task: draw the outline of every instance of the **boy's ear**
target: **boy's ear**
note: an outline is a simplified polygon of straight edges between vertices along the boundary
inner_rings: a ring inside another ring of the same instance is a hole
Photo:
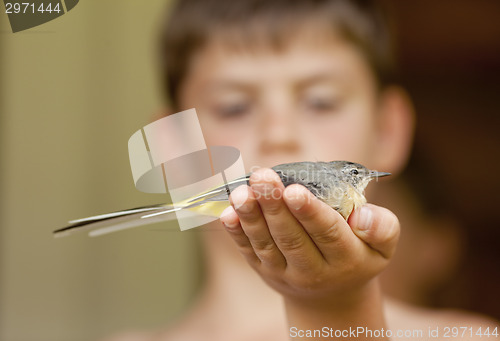
[[[415,121],[415,113],[413,104],[407,92],[402,88],[398,86],[391,86],[382,91],[381,97],[378,123],[377,150],[377,166],[381,169],[396,174],[400,173],[406,164],[409,157],[413,140]]]

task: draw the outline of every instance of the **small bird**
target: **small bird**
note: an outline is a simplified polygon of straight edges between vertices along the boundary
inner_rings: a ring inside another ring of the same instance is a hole
[[[364,190],[372,179],[389,175],[390,173],[371,170],[360,164],[347,161],[332,161],[330,162],[299,162],[280,164],[271,168],[279,175],[285,187],[294,184],[299,184],[305,187],[318,198],[340,213],[346,220],[354,209],[365,204]],[[175,204],[161,204],[136,208],[69,221],[70,225],[54,231],[54,236],[58,237],[68,235],[76,231],[90,230],[90,236],[95,236],[137,226],[145,225],[161,221],[176,219],[174,215],[169,214],[181,210],[190,210],[205,215],[219,217],[223,210],[229,206],[229,195],[237,187],[249,183],[250,174],[205,192]]]

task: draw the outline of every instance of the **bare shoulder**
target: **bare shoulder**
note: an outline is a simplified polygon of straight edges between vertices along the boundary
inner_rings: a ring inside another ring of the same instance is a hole
[[[99,340],[102,341],[152,341],[169,340],[163,338],[161,334],[157,332],[145,331],[125,331],[127,332],[122,332],[112,335],[109,337]]]
[[[446,309],[432,309],[417,307],[394,301],[388,301],[385,310],[388,327],[393,331],[401,331],[401,334],[408,333],[400,338],[394,337],[394,340],[403,339],[408,340],[410,333],[412,337],[422,336],[429,338],[441,339],[472,340],[481,340],[488,339],[488,335],[494,339],[500,336],[500,326],[498,322],[484,315],[458,310]]]
[[[181,323],[170,324],[160,329],[152,331],[130,331],[118,333],[107,338],[98,341],[181,341],[204,340],[212,340],[203,333],[203,329],[197,328],[197,325],[193,324],[191,329],[186,323],[181,322]]]

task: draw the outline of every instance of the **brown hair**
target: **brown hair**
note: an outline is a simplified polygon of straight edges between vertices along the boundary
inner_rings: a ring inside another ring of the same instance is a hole
[[[191,57],[214,37],[224,35],[224,39],[246,45],[264,42],[274,48],[282,48],[301,24],[326,24],[333,30],[360,49],[370,66],[380,86],[394,81],[395,71],[393,52],[393,41],[386,18],[378,6],[379,2],[366,0],[179,0],[170,11],[169,19],[161,30],[160,57],[163,84],[172,106],[178,110],[178,91],[187,73]]]

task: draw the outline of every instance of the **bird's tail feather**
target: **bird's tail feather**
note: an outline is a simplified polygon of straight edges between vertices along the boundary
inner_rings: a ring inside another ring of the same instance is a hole
[[[69,235],[75,232],[88,231],[90,236],[96,236],[116,231],[157,222],[175,219],[175,214],[158,216],[146,219],[141,219],[141,217],[148,213],[169,210],[175,207],[168,205],[155,205],[153,206],[135,208],[81,219],[70,221],[70,225],[67,226],[54,231],[53,233],[55,237],[61,237]]]
[[[134,227],[165,221],[173,220],[177,217],[175,212],[183,209],[187,209],[198,214],[219,217],[223,210],[229,206],[228,197],[231,191],[241,184],[247,183],[248,175],[215,188],[172,205],[166,204],[162,204],[140,207],[98,215],[69,221],[69,225],[54,231],[53,233],[55,237],[61,237],[66,236],[78,231],[89,231],[89,236],[97,236]]]

